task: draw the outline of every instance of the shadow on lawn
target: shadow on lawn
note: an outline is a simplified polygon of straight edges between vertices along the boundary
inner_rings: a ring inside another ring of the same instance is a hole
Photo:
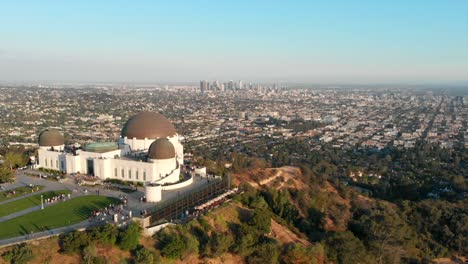
[[[28,230],[22,225],[18,226],[20,227],[20,232],[18,232],[22,235],[26,235],[29,234]]]
[[[97,201],[93,201],[89,204],[87,205],[81,206],[75,210],[74,209],[74,213],[78,214],[80,217],[87,218],[90,216],[93,211],[98,210],[107,206],[112,203],[116,204],[120,201],[114,198],[106,198],[106,200]]]

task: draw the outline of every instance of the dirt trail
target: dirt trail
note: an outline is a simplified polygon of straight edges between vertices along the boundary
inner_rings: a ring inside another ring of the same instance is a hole
[[[238,184],[242,182],[247,182],[251,185],[256,188],[266,185],[271,185],[278,184],[272,187],[279,189],[286,187],[292,187],[298,189],[303,189],[305,186],[302,181],[302,175],[300,169],[296,167],[288,166],[278,168],[256,169],[251,170],[247,172],[241,173],[234,175],[234,184]]]

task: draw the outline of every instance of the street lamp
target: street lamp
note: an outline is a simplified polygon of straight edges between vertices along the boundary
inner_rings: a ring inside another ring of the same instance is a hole
[[[45,209],[44,208],[43,199],[43,195],[41,195],[41,210]]]

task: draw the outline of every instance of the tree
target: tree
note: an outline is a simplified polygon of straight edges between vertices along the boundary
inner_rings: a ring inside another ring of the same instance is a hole
[[[82,255],[83,261],[86,264],[94,264],[97,256],[97,250],[95,245],[94,244],[90,244],[84,248],[83,251]]]
[[[375,257],[377,263],[398,263],[403,256],[407,253],[409,245],[416,236],[410,228],[407,223],[403,220],[394,207],[384,202],[377,202],[375,206],[367,210],[361,209],[356,211],[353,216],[353,219],[350,223],[350,228],[361,240],[366,241]]]
[[[92,240],[96,242],[108,245],[115,245],[116,242],[119,235],[119,231],[117,227],[114,225],[110,224],[106,224],[102,226],[97,226],[91,229],[90,234]]]
[[[16,168],[26,166],[28,162],[27,157],[23,155],[23,154],[19,152],[10,151],[6,153],[4,157],[4,162],[3,166],[7,167],[8,168],[12,171]]]
[[[0,183],[4,183],[12,181],[12,180],[14,176],[12,170],[2,165],[0,165]]]
[[[270,213],[266,210],[265,209],[257,208],[258,209],[254,209],[251,219],[250,219],[248,224],[253,227],[261,234],[265,234],[271,232],[271,220]]]
[[[242,256],[246,256],[250,255],[253,251],[254,250],[254,246],[257,242],[259,237],[258,230],[253,227],[249,225],[243,224],[241,224],[236,227],[234,231],[236,234],[236,242],[233,247],[234,252],[235,252]]]
[[[317,243],[317,244],[308,247],[298,243],[293,243],[286,246],[281,257],[282,261],[286,264],[320,264],[324,263],[325,257],[325,251],[322,245]]]
[[[185,231],[181,232],[181,236],[183,237],[186,247],[185,254],[181,255],[184,256],[190,254],[198,254],[200,244],[199,243],[199,242],[194,235],[191,234],[184,230]]]
[[[334,233],[327,237],[325,241],[327,249],[327,255],[328,259],[334,262],[339,263],[345,264],[364,263],[370,263],[374,262],[367,259],[367,253],[363,243],[350,232],[346,231],[347,232],[340,232]]]
[[[270,207],[273,212],[282,218],[291,223],[295,221],[299,215],[298,211],[295,206],[290,203],[290,198],[288,192],[284,191],[279,191],[271,188],[262,192],[262,195]]]
[[[172,233],[170,233],[166,231],[161,231],[163,232],[158,233],[158,241],[159,241],[158,245],[163,256],[174,259],[179,258],[181,258],[187,249],[187,246],[184,240],[179,234],[171,232]]]
[[[82,251],[90,242],[90,239],[87,233],[79,231],[73,231],[61,236],[60,240],[61,248],[64,253],[78,253]]]
[[[226,233],[217,232],[213,231],[211,236],[210,245],[211,251],[211,255],[215,257],[227,252],[234,242],[234,239],[231,233],[224,232]]]
[[[154,259],[153,253],[151,251],[140,245],[135,251],[134,253],[135,257],[135,263],[138,264],[152,264]]]
[[[278,248],[278,244],[276,240],[268,240],[256,246],[254,251],[253,254],[247,257],[247,263],[252,264],[261,264],[265,263],[274,264],[278,263],[279,259],[279,255],[280,253]]]
[[[131,222],[126,228],[126,229],[121,232],[119,236],[119,247],[125,250],[134,250],[138,245],[141,233],[141,228],[139,224],[135,222]]]
[[[25,264],[27,263],[34,258],[32,251],[28,245],[24,243],[17,245],[10,251],[4,252],[3,256],[5,260],[10,262],[13,264]]]

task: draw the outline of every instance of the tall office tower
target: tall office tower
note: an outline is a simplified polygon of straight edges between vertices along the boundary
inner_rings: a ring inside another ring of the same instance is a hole
[[[225,85],[226,84],[222,83],[220,85],[220,91],[224,92],[225,90]]]
[[[200,81],[200,89],[201,93],[204,93],[209,90],[209,82],[207,80],[204,80]]]
[[[228,83],[228,90],[234,90],[234,83],[231,79]]]
[[[243,83],[241,79],[238,83],[238,89],[241,90],[243,89]]]

